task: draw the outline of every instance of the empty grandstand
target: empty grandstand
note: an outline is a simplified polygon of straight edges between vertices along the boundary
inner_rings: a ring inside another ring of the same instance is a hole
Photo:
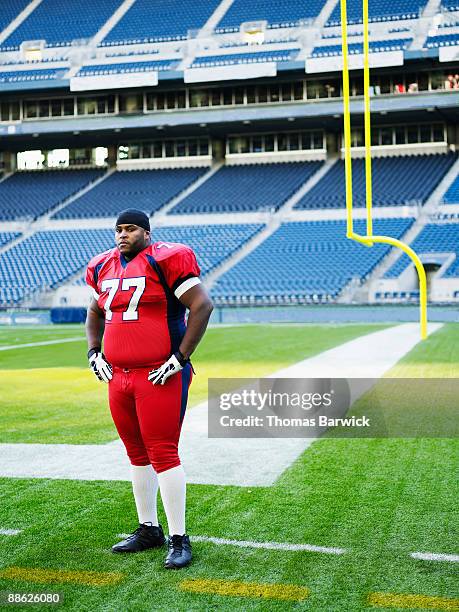
[[[2,48],[10,49],[19,47],[24,40],[38,40],[45,39],[48,46],[63,46],[70,45],[73,39],[87,39],[92,37],[120,5],[123,0],[98,0],[97,3],[91,2],[87,3],[82,11],[81,0],[43,0],[31,13],[1,44]]]
[[[0,219],[9,220],[25,218],[34,219],[47,212],[73,195],[104,174],[104,170],[50,170],[39,172],[19,172],[12,175],[0,183]]]
[[[119,171],[109,176],[95,187],[73,201],[54,215],[55,219],[65,219],[95,217],[111,217],[126,208],[134,206],[150,214],[158,210],[203,174],[204,169],[191,169],[169,170],[157,170]]]
[[[320,302],[333,301],[348,283],[355,279],[359,284],[365,280],[377,264],[390,251],[388,246],[375,247],[369,251],[366,247],[347,240],[344,221],[286,222],[256,249],[219,279],[213,289],[213,293],[218,301],[233,303],[258,303],[262,304]],[[412,224],[413,218],[377,220],[374,232],[400,238]],[[364,222],[355,222],[355,232],[364,233]]]
[[[311,162],[299,163],[246,165],[223,167],[199,188],[175,206],[168,214],[220,213],[258,211],[275,211],[304,183],[320,168],[320,162]]]
[[[445,155],[411,156],[400,158],[394,157],[378,158],[373,161],[373,205],[378,206],[422,205],[438,184],[444,175],[457,159],[454,154]],[[303,197],[296,205],[296,209],[322,208],[343,208],[345,199],[344,162],[339,160],[316,186]],[[365,206],[365,176],[364,159],[354,160],[353,169],[354,203],[358,207]]]
[[[446,277],[459,277],[459,223],[429,223],[422,230],[420,234],[416,237],[411,246],[418,252],[425,263],[432,263],[442,268],[441,274]],[[410,261],[408,257],[404,255],[391,268],[385,275],[386,278],[393,278],[397,277],[410,265]]]
[[[191,0],[163,0],[154,4],[149,0],[136,0],[123,17],[103,40],[103,45],[113,45],[143,43],[174,40],[183,38],[187,38],[189,31],[200,29],[218,6],[220,0],[202,0],[198,3]],[[151,18],[153,9],[156,18]]]
[[[79,0],[45,0],[34,2],[4,0],[0,14],[0,306],[49,307],[58,288],[82,289],[81,306],[88,297],[81,286],[85,263],[93,254],[113,245],[113,222],[120,209],[137,207],[150,214],[154,240],[188,243],[194,248],[212,295],[221,307],[247,304],[284,305],[314,302],[384,301],[396,295],[418,299],[412,267],[390,247],[379,245],[370,250],[346,240],[344,224],[345,189],[343,151],[340,5],[338,1],[210,0],[142,0],[89,2],[82,12]],[[406,239],[420,252],[429,271],[430,298],[435,301],[458,301],[459,131],[459,6],[455,0],[371,0],[370,5],[370,37],[373,168],[374,231]],[[361,0],[348,0],[352,109],[353,187],[357,231],[364,231],[365,190],[362,63],[363,38]]]

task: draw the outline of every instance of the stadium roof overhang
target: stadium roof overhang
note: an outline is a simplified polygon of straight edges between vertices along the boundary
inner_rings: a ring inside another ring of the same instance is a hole
[[[26,143],[29,148],[35,140],[38,148],[61,145],[64,140],[67,146],[99,142],[108,144],[118,142],[122,139],[147,139],[193,135],[221,135],[244,132],[326,128],[331,131],[342,131],[343,104],[341,99],[328,99],[309,102],[217,109],[198,109],[150,114],[120,115],[101,117],[79,117],[57,120],[38,120],[0,126],[0,135],[4,144],[18,150]],[[374,125],[434,121],[459,122],[459,91],[418,93],[414,95],[383,96],[371,99]],[[354,98],[351,105],[352,116],[357,120],[361,118],[364,108],[363,98]]]

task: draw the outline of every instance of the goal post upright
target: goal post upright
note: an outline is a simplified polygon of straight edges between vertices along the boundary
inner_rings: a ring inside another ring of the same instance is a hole
[[[411,247],[398,239],[386,236],[373,235],[372,205],[373,201],[372,187],[371,124],[369,43],[369,0],[362,0],[363,4],[364,56],[364,104],[365,160],[366,210],[366,235],[359,235],[353,231],[353,195],[352,172],[351,132],[349,61],[347,27],[347,0],[340,0],[342,40],[343,76],[344,135],[345,179],[346,209],[346,218],[347,222],[346,233],[347,238],[358,242],[370,248],[375,243],[387,244],[400,249],[413,261],[419,277],[420,309],[420,331],[422,340],[427,337],[427,283],[425,269],[419,257]]]

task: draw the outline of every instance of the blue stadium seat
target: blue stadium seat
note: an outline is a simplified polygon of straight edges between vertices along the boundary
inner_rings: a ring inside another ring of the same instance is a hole
[[[46,170],[44,171],[22,171],[14,174],[0,183],[0,219],[5,220],[28,218],[34,219],[48,211],[103,175],[104,170]]]
[[[25,20],[1,45],[1,47],[16,48],[25,40],[46,40],[47,46],[69,46],[72,40],[93,37],[101,27],[117,9],[121,4],[123,0],[101,0],[86,2],[83,7],[81,0],[43,0],[38,6]]]
[[[455,259],[447,269],[442,277],[459,277],[459,223],[428,223],[410,245],[418,255],[429,253],[455,253]],[[396,278],[410,265],[411,261],[406,255],[402,255],[385,275],[385,278]]]
[[[80,77],[85,76],[116,74],[120,74],[136,72],[158,71],[169,70],[173,69],[178,64],[178,60],[162,60],[152,61],[143,61],[90,65],[84,66],[80,69],[76,76]]]
[[[445,204],[459,204],[459,174],[447,191],[445,195],[443,200]]]
[[[104,46],[174,40],[187,38],[189,30],[201,29],[222,0],[137,0],[123,17],[107,35],[101,44]]]
[[[240,24],[244,22],[251,21],[266,20],[271,28],[280,27],[291,27],[296,25],[302,20],[308,20],[316,18],[319,14],[324,4],[324,0],[310,0],[307,2],[300,2],[297,0],[284,0],[280,2],[273,0],[235,0],[219,23],[216,29],[217,32],[227,32],[239,30]]]
[[[441,2],[441,6],[444,10],[451,11],[459,11],[459,0],[442,0]]]
[[[459,33],[455,32],[456,33],[448,33],[431,36],[428,37],[426,41],[425,46],[427,48],[441,47],[448,46],[455,46],[459,44]]]
[[[29,4],[30,0],[2,0],[1,4],[0,17],[0,32],[2,32],[22,11]]]
[[[290,49],[270,51],[262,51],[254,53],[245,53],[218,55],[196,57],[191,66],[193,68],[208,66],[207,67],[227,65],[256,63],[277,61],[276,62],[293,60],[299,51],[299,47],[295,49]]]
[[[113,174],[64,208],[57,212],[53,218],[60,219],[65,219],[95,217],[114,217],[123,209],[131,207],[139,208],[150,214],[160,208],[185,189],[206,172],[207,168],[187,168],[181,169],[147,170],[118,171]]]
[[[45,231],[39,232],[24,240],[7,251],[0,255],[0,304],[5,305],[21,301],[38,290],[44,290],[53,288],[66,279],[77,272],[95,254],[113,246],[113,231],[103,229],[90,231],[80,230],[56,231]]]
[[[26,239],[0,256],[0,306],[19,302],[36,291],[54,288],[82,269],[94,255],[114,246],[113,229],[84,230],[41,231]],[[203,277],[230,256],[264,226],[260,224],[225,225],[161,227],[153,230],[152,238],[155,242],[160,240],[186,243],[195,250]],[[84,284],[82,275],[75,284]]]
[[[455,154],[429,155],[398,157],[374,158],[373,163],[373,205],[378,206],[393,206],[424,203],[457,158]],[[345,187],[344,162],[340,159],[324,176],[296,205],[295,209],[341,208],[345,207]],[[353,163],[353,183],[354,203],[356,207],[365,207],[365,168],[363,159],[355,159]]]
[[[217,213],[259,211],[263,210],[267,211],[276,209],[289,199],[289,197],[321,167],[322,162],[292,162],[290,163],[245,165],[223,167],[197,189],[171,210],[168,214]]]
[[[369,4],[369,13],[370,21],[374,22],[391,21],[409,19],[415,19],[419,17],[420,13],[427,3],[427,0],[371,0]],[[362,4],[361,0],[348,0],[347,5],[348,24],[362,23]],[[338,2],[329,19],[326,26],[336,26],[341,24],[340,3]]]
[[[374,268],[389,251],[390,247],[386,245],[378,245],[370,249],[346,238],[346,225],[344,221],[318,221],[316,222],[290,222],[282,224],[271,236],[221,277],[213,287],[212,293],[217,298],[231,301],[242,296],[268,301],[295,296],[299,300],[328,300],[336,298],[343,288],[353,279],[365,280]],[[374,221],[374,233],[385,234],[399,238],[406,232],[413,222],[412,218],[393,218]],[[365,233],[365,223],[357,220],[354,224],[355,232]]]
[[[406,49],[412,41],[412,38],[401,38],[399,39],[395,39],[380,41],[370,41],[370,52],[382,52]],[[337,56],[342,54],[342,48],[340,44],[334,45],[319,46],[314,49],[311,56],[314,57],[320,57]],[[349,54],[363,54],[363,43],[352,43],[348,45]]]
[[[0,72],[0,83],[6,83],[25,82],[45,80],[53,80],[64,76],[68,69],[66,68],[48,68],[46,69],[14,70]]]
[[[21,235],[21,233],[17,232],[0,232],[0,247],[4,246],[5,245],[15,239]]]

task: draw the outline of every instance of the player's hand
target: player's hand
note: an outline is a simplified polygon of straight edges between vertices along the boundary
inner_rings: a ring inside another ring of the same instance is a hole
[[[104,355],[100,350],[96,349],[91,349],[88,353],[89,366],[94,372],[97,378],[102,382],[108,383],[113,377],[113,372],[111,364],[107,362],[107,361]]]
[[[149,372],[148,379],[150,381],[154,384],[159,384],[164,385],[168,378],[180,371],[181,371],[188,361],[178,352],[176,352],[164,363],[160,367]]]

